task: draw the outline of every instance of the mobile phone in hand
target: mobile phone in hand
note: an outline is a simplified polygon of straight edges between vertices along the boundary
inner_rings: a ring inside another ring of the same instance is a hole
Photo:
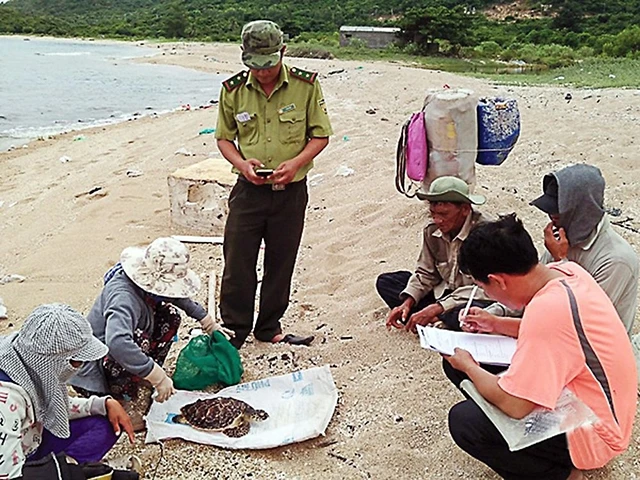
[[[560,241],[561,239],[559,231],[559,228],[555,226],[552,226],[552,229],[553,235],[556,241]]]
[[[265,168],[258,168],[255,170],[255,174],[258,176],[263,177],[267,177],[274,173],[274,171],[273,169]]]

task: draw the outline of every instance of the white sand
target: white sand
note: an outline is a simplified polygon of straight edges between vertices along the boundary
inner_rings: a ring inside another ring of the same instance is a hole
[[[485,81],[391,63],[289,59],[290,64],[319,71],[335,134],[311,175],[320,175],[311,189],[306,228],[296,269],[292,302],[283,323],[297,333],[318,335],[311,349],[249,344],[242,349],[247,381],[328,362],[341,392],[339,406],[325,438],[266,452],[232,452],[171,441],[156,478],[296,478],[303,479],[385,478],[498,478],[488,469],[454,446],[447,429],[447,409],[462,398],[442,375],[439,356],[422,351],[414,335],[386,331],[383,321],[387,310],[373,288],[379,272],[413,268],[420,246],[420,231],[426,219],[426,209],[419,201],[406,199],[393,188],[395,149],[401,123],[420,107],[426,90],[447,85],[470,88],[485,95],[503,94],[517,98],[522,116],[522,135],[510,158],[500,167],[477,167],[477,191],[489,198],[484,210],[491,214],[518,211],[540,246],[546,217],[527,203],[540,193],[543,174],[575,162],[587,162],[600,167],[607,181],[606,204],[623,212],[616,220],[632,217],[630,225],[640,229],[640,204],[637,193],[640,92],[614,89],[591,91],[557,87],[500,87]],[[86,313],[100,290],[102,275],[126,246],[147,243],[159,236],[183,232],[171,229],[166,176],[174,170],[202,160],[216,149],[213,136],[198,136],[200,129],[215,127],[216,107],[132,121],[118,125],[84,131],[85,141],[73,141],[74,133],[30,144],[29,148],[1,154],[0,206],[0,274],[24,274],[26,282],[0,285],[0,294],[9,310],[9,319],[0,323],[0,332],[5,334],[41,302],[64,301]],[[211,44],[159,46],[166,54],[150,61],[177,64],[201,70],[233,74],[241,69],[238,46]],[[603,469],[586,474],[590,479],[631,479],[640,472],[637,424],[630,449]],[[195,269],[203,275],[221,265],[221,247],[193,245]],[[158,447],[139,444],[135,449],[152,468],[158,459]],[[615,227],[637,250],[638,234]],[[99,185],[108,195],[75,197]],[[347,177],[333,175],[342,164],[356,172]],[[197,154],[193,158],[173,154],[181,146]],[[145,172],[135,179],[125,176],[129,168]],[[573,101],[564,101],[565,93],[572,92]],[[58,159],[65,155],[73,159],[65,164]],[[197,298],[206,303],[206,291]],[[326,75],[341,68],[345,73]]]

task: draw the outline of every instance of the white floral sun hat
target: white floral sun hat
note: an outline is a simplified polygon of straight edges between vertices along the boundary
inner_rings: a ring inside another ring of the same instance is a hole
[[[185,298],[194,296],[200,290],[201,284],[199,276],[192,270],[188,268],[190,256],[189,250],[184,244],[177,240],[169,237],[155,239],[148,247],[129,247],[123,250],[120,261],[125,273],[134,283],[147,292],[161,296],[172,298]]]

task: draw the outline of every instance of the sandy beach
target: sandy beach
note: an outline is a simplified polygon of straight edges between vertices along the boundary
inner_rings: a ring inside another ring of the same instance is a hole
[[[288,64],[319,72],[335,134],[313,170],[305,231],[294,277],[292,301],[283,321],[288,330],[317,336],[311,348],[249,343],[241,350],[247,381],[328,363],[340,393],[339,404],[325,437],[269,451],[231,451],[168,440],[156,480],[205,478],[314,479],[495,479],[496,474],[458,449],[448,435],[447,410],[462,398],[442,373],[440,356],[421,349],[414,334],[386,331],[384,321],[387,309],[374,290],[375,277],[384,271],[413,270],[421,242],[421,230],[428,217],[425,204],[397,193],[394,186],[395,150],[400,127],[409,114],[420,109],[427,90],[444,86],[469,88],[481,95],[516,97],[522,118],[521,138],[506,162],[498,167],[477,166],[477,191],[488,198],[483,210],[490,214],[518,212],[540,248],[547,217],[527,203],[541,193],[542,175],[569,164],[584,162],[600,167],[607,182],[605,201],[613,220],[631,228],[613,227],[639,251],[640,203],[639,192],[640,90],[580,90],[564,87],[504,87],[487,81],[393,63],[287,58]],[[0,276],[19,273],[26,280],[0,285],[0,294],[9,311],[9,318],[0,322],[0,334],[11,332],[38,303],[64,301],[86,314],[100,290],[104,271],[117,261],[124,246],[147,244],[158,236],[186,233],[170,223],[167,174],[217,154],[214,137],[197,133],[216,124],[217,107],[213,106],[83,131],[84,141],[73,141],[74,132],[35,142],[26,148],[0,154]],[[148,45],[165,53],[143,61],[172,64],[229,75],[242,70],[238,45],[205,44]],[[585,473],[588,479],[626,480],[640,478],[640,424],[637,417],[631,447],[603,469]],[[222,270],[222,247],[190,244],[196,270],[204,280],[211,269]],[[121,441],[118,452],[139,454],[151,479],[160,457],[160,447],[144,444],[142,434],[134,448]],[[181,339],[169,357],[174,360],[194,321],[186,318]],[[335,175],[343,165],[354,171],[348,176]],[[174,154],[180,147],[194,153],[193,157]],[[130,168],[143,172],[139,177],[125,175]],[[101,186],[100,195],[82,194]],[[206,304],[206,290],[196,298]],[[64,164],[58,160],[65,155],[72,159]]]

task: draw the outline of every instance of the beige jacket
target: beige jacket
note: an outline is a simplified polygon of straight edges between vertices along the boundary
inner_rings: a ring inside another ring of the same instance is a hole
[[[456,237],[452,239],[442,233],[432,221],[423,230],[423,246],[420,254],[415,272],[410,278],[406,288],[401,294],[402,297],[411,296],[417,303],[432,290],[438,302],[443,308],[445,312],[466,303],[474,285],[473,278],[460,272],[458,262],[458,253],[463,242],[467,237],[472,227],[477,223],[491,220],[486,216],[473,210]],[[490,300],[482,289],[478,289],[474,299],[481,300]],[[449,295],[445,295],[446,290],[453,291]]]

